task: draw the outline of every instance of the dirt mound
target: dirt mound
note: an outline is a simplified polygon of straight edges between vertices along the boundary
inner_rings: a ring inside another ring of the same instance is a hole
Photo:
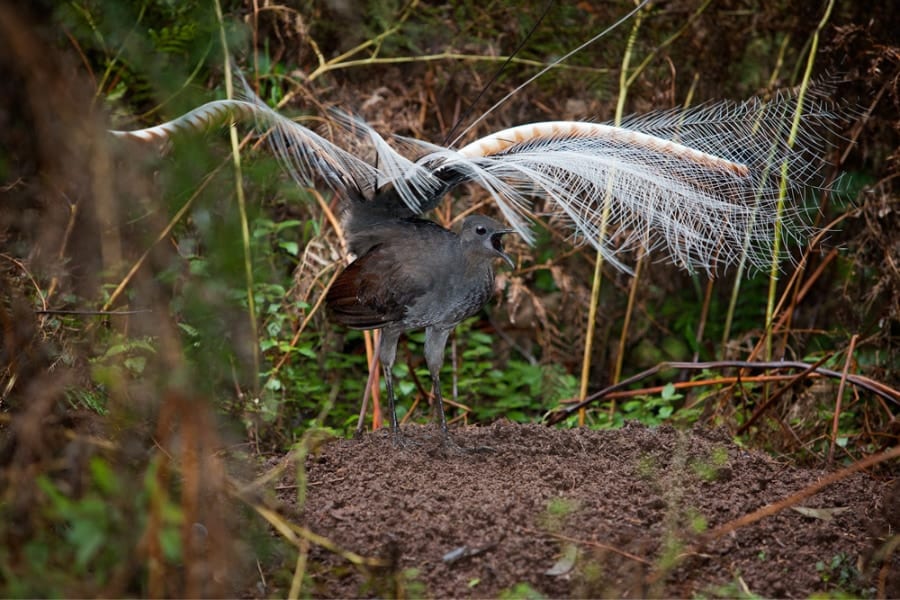
[[[409,446],[395,449],[385,432],[328,444],[307,461],[307,497],[298,519],[350,552],[386,558],[392,566],[381,572],[362,572],[334,553],[318,548],[312,551],[308,570],[314,595],[331,597],[393,595],[440,597],[495,597],[508,590],[518,597],[536,592],[546,596],[735,596],[750,592],[764,596],[795,597],[837,588],[853,594],[873,595],[879,576],[896,579],[898,568],[870,569],[863,565],[888,529],[883,508],[891,503],[888,485],[861,473],[846,478],[802,502],[803,507],[837,509],[808,516],[788,509],[702,545],[692,545],[699,534],[790,495],[821,478],[826,472],[793,467],[734,445],[725,433],[703,430],[680,432],[671,427],[649,428],[633,423],[618,431],[560,430],[545,427],[501,423],[453,431],[455,440],[471,452],[443,452],[434,427],[404,427]],[[900,594],[900,588],[887,587],[888,596]]]

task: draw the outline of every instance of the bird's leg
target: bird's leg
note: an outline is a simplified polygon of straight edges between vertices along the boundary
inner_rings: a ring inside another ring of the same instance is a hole
[[[436,409],[439,416],[441,429],[445,445],[451,442],[445,416],[440,385],[439,373],[443,363],[445,347],[451,330],[447,329],[428,328],[426,331],[424,352],[426,361],[432,381],[432,393],[436,400]]]
[[[445,348],[451,329],[443,329],[427,328],[425,339],[425,356],[432,381],[432,393],[436,400],[436,408],[438,412],[443,439],[443,447],[447,450],[466,454],[472,452],[492,452],[493,448],[486,446],[462,447],[450,437],[443,405],[439,374],[443,361]]]
[[[384,374],[389,403],[392,436],[396,439],[399,434],[399,426],[396,414],[395,405],[395,398],[392,377],[392,369],[395,361],[397,345],[399,338],[401,332],[386,329],[381,332],[378,355],[383,367]]]
[[[449,432],[446,420],[445,412],[443,404],[439,375],[435,374],[431,376],[432,382],[432,394],[435,398],[437,407],[436,410],[438,414],[442,434],[445,439],[449,437]]]

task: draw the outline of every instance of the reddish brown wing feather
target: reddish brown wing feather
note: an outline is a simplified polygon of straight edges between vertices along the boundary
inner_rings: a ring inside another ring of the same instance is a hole
[[[455,234],[431,221],[410,218],[371,225],[357,234],[360,247],[368,248],[366,253],[353,262],[337,278],[326,297],[326,304],[330,318],[337,323],[356,329],[375,329],[402,321],[406,316],[409,305],[432,288],[440,268],[432,264],[435,254],[421,250],[451,244],[458,239]]]
[[[408,305],[425,291],[426,285],[417,285],[409,277],[410,273],[404,273],[405,283],[401,291],[396,284],[398,266],[405,264],[400,255],[399,248],[392,244],[374,246],[365,256],[351,263],[332,285],[326,297],[326,304],[331,320],[354,329],[368,329],[379,328],[400,321],[405,317]]]

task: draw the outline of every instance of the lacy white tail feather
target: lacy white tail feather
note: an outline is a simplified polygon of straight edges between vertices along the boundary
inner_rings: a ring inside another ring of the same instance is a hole
[[[801,108],[795,95],[781,94],[767,101],[722,102],[687,110],[676,109],[629,117],[621,127],[587,122],[549,122],[514,127],[479,139],[456,151],[417,140],[401,139],[401,145],[421,155],[415,162],[397,151],[365,122],[338,113],[337,121],[347,130],[364,139],[374,148],[376,159],[374,166],[266,106],[244,83],[244,100],[210,102],[171,122],[145,130],[113,133],[140,139],[164,139],[183,131],[204,129],[233,120],[253,118],[292,177],[302,185],[312,185],[321,177],[343,198],[370,202],[385,185],[390,185],[413,214],[432,208],[453,185],[469,181],[486,189],[511,225],[529,242],[533,240],[529,225],[538,199],[543,199],[549,214],[570,223],[575,241],[592,243],[613,264],[627,270],[617,254],[641,246],[651,250],[662,249],[670,260],[686,268],[712,271],[745,258],[759,267],[769,262],[783,168],[786,173],[788,194],[795,199],[802,188],[813,182],[827,144],[825,135],[841,118],[820,95],[812,94]],[[796,205],[788,201],[785,218],[788,233],[802,231]],[[793,120],[799,110],[801,115],[794,147],[787,147]],[[600,240],[604,203],[608,202],[608,234]]]
[[[687,268],[713,270],[746,257],[753,266],[764,267],[770,264],[782,173],[786,173],[788,200],[782,219],[788,235],[799,235],[804,229],[796,201],[802,189],[815,181],[826,145],[826,136],[842,117],[818,94],[810,95],[801,108],[795,95],[781,94],[766,102],[756,99],[741,103],[724,102],[687,110],[677,109],[628,118],[622,128],[602,124],[563,122],[539,123],[512,128],[474,141],[457,152],[432,146],[423,147],[431,152],[420,160],[440,173],[443,168],[486,186],[497,180],[507,183],[500,199],[509,203],[503,212],[522,211],[532,197],[548,198],[551,212],[571,223],[576,236],[598,247],[607,260],[625,269],[616,256],[623,250],[643,246],[652,249],[663,248],[670,259]],[[609,198],[609,231],[600,244],[601,220],[605,199]],[[796,112],[801,111],[794,147],[787,144]]]

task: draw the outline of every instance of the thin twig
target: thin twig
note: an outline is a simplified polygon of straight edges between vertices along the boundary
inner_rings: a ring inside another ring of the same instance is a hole
[[[101,310],[68,310],[47,309],[43,310],[35,310],[34,313],[41,315],[67,315],[90,316],[124,316],[148,313],[153,313],[152,309],[120,310],[103,311]]]
[[[772,261],[770,271],[768,296],[767,301],[765,339],[766,360],[772,360],[772,338],[775,315],[775,299],[780,270],[778,263],[783,232],[783,216],[788,196],[788,162],[784,161],[781,166],[781,178],[779,195],[777,201],[775,227],[772,248]],[[810,87],[812,72],[820,35],[829,20],[835,0],[828,0],[824,13],[810,40],[810,47],[805,70],[799,89],[797,99],[797,107],[793,120],[790,132],[786,141],[788,148],[793,148],[797,139],[804,106],[804,99]]]
[[[25,275],[31,282],[44,310],[47,310],[47,299],[46,299],[33,275],[22,261],[9,255],[4,253],[0,253],[0,258],[4,258],[15,265],[20,268]],[[40,311],[37,311],[40,315]]]
[[[716,386],[729,386],[753,383],[780,382],[788,382],[788,388],[798,382],[798,375],[765,375],[751,376],[740,374],[735,376],[723,376],[706,379],[674,382],[670,382],[666,384],[635,389],[612,391],[605,395],[604,399],[614,400],[661,394],[667,387],[676,390],[688,390],[701,387]],[[803,376],[812,379],[822,378],[823,376],[814,372],[802,372]],[[561,404],[572,404],[578,402],[577,398],[561,400]],[[690,404],[686,406],[694,406]]]
[[[279,360],[270,372],[266,384],[272,379],[291,356],[291,350],[293,350],[298,342],[301,335],[311,319],[316,313],[325,299],[328,290],[341,272],[335,269],[323,292],[312,307],[307,313],[294,335],[288,347]],[[320,275],[332,267],[330,265],[320,271]],[[316,279],[319,279],[317,274]]]
[[[309,529],[289,521],[276,512],[257,503],[248,501],[242,498],[245,502],[269,523],[288,542],[300,548],[302,540],[306,540],[331,552],[360,567],[386,567],[390,565],[389,561],[380,558],[366,557],[342,548],[329,539],[316,533]]]
[[[236,125],[232,122],[229,126],[229,135],[232,153],[232,162],[234,170],[234,187],[240,219],[247,306],[247,314],[250,327],[251,339],[255,341],[259,339],[257,313],[255,302],[255,288],[248,216],[246,200],[243,185],[243,179],[240,152],[241,148]],[[234,98],[233,81],[231,71],[232,63],[229,55],[223,15],[220,0],[215,0],[214,4],[219,27],[220,40],[222,48],[225,77],[226,95],[228,99]],[[259,343],[251,344],[252,351],[254,391],[257,395],[260,370],[260,350]]]
[[[749,419],[737,430],[736,434],[741,435],[751,427],[765,411],[767,411],[784,393],[798,382],[815,372],[817,368],[826,362],[831,356],[827,354],[796,375],[789,378],[788,382],[768,398],[762,405],[758,406]]]
[[[750,513],[721,525],[710,531],[702,537],[706,541],[711,541],[725,535],[789,508],[814,495],[830,485],[842,480],[857,472],[887,461],[900,457],[900,446],[896,446],[879,454],[871,455],[825,477],[790,496],[777,502],[766,505]]]
[[[831,440],[827,457],[827,462],[830,466],[833,462],[838,430],[839,420],[841,412],[843,392],[844,392],[850,366],[852,362],[855,349],[859,334],[854,334],[851,339],[845,360],[844,366],[837,393],[833,418]]]
[[[378,400],[375,396],[375,386],[378,385],[378,364],[377,348],[379,347],[380,329],[373,332],[365,331],[368,370],[369,371],[360,410],[355,433],[357,437],[361,435],[365,428],[365,417],[368,411],[368,404],[370,396],[373,396],[373,432],[382,426],[378,417],[380,412],[378,404]]]
[[[603,198],[603,204],[596,242],[597,250],[594,267],[587,325],[585,335],[585,347],[583,353],[580,380],[579,396],[585,399],[589,383],[591,360],[602,279],[602,268],[604,261],[602,248],[606,240],[612,208],[614,171],[608,178],[606,191]],[[617,104],[614,123],[619,126],[623,116],[625,99],[629,88],[627,73],[638,31],[642,22],[643,13],[641,9],[646,1],[633,11],[635,20],[627,40],[620,70]],[[586,418],[585,410],[581,409],[578,414],[579,426],[583,426]]]
[[[800,361],[774,361],[762,362],[740,361],[714,361],[697,363],[672,361],[660,363],[653,367],[606,388],[562,410],[552,411],[545,416],[545,422],[549,425],[556,424],[591,404],[605,398],[612,392],[624,389],[632,384],[652,376],[666,369],[700,370],[722,368],[755,369],[808,369],[811,364]],[[865,389],[889,401],[900,405],[900,392],[884,384],[860,375],[847,375],[845,379],[856,386]],[[812,372],[836,379],[844,377],[842,373],[819,367]]]
[[[900,457],[900,446],[896,446],[878,454],[869,456],[827,476],[784,499],[764,506],[739,518],[729,521],[700,536],[699,541],[679,556],[688,556],[701,551],[703,547],[717,539],[791,507],[814,495],[827,487],[844,479],[857,472],[887,461]],[[652,584],[657,582],[671,570],[658,570],[647,577],[647,583]]]

